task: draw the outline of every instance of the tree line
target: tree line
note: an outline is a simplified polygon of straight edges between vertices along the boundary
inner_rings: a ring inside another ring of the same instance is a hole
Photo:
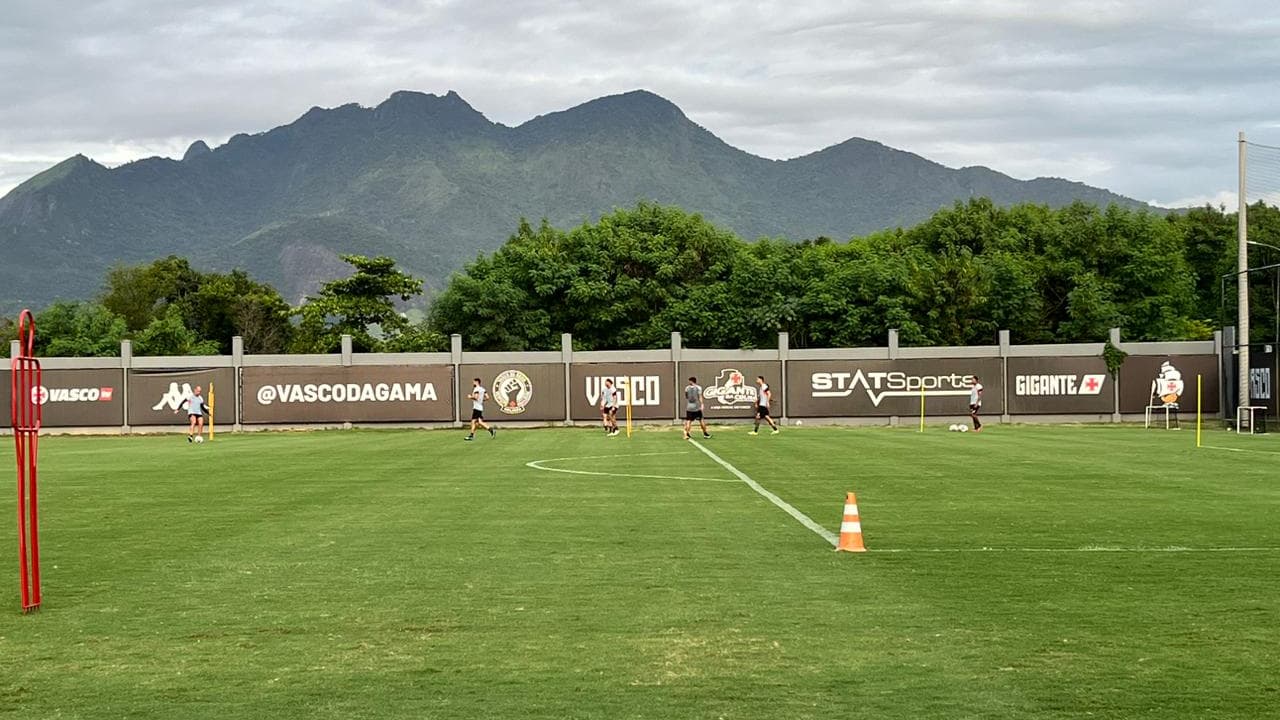
[[[339,351],[342,334],[350,334],[357,352],[432,351],[447,348],[447,339],[430,333],[424,323],[412,324],[396,305],[420,296],[422,282],[398,270],[390,257],[343,256],[354,269],[349,277],[324,284],[316,295],[294,308],[271,286],[255,281],[243,270],[221,273],[196,271],[185,258],[170,256],[145,265],[115,267],[107,272],[102,293],[93,301],[57,302],[35,314],[37,355],[77,357],[118,355],[121,341],[131,339],[135,355],[172,356],[230,354],[232,337],[242,337],[246,354],[329,353]],[[4,335],[14,337],[13,321],[5,319]]]
[[[422,300],[422,281],[399,270],[393,258],[347,255],[351,276],[327,283],[296,307],[242,270],[224,273],[200,272],[179,256],[108,270],[101,295],[93,301],[56,303],[37,314],[37,353],[50,356],[111,356],[126,337],[139,355],[229,354],[232,335],[242,336],[247,353],[331,353],[349,333],[357,352],[445,351],[450,333],[460,333],[468,350],[558,350],[561,332],[571,332],[579,350],[665,347],[675,329],[691,347],[771,348],[779,331],[789,332],[792,347],[883,346],[892,327],[907,345],[993,344],[1000,329],[1008,329],[1016,343],[1102,341],[1113,326],[1131,340],[1206,339],[1219,324],[1234,322],[1234,303],[1222,304],[1224,274],[1234,298],[1236,216],[1208,206],[1170,214],[1078,203],[1057,210],[1031,203],[1002,209],[982,198],[943,208],[923,224],[838,242],[824,237],[796,242],[767,238],[750,242],[678,208],[643,203],[569,230],[522,221],[503,247],[466,265],[431,302],[426,318],[414,323],[403,310]],[[1280,263],[1280,229],[1280,211],[1260,203],[1249,211],[1250,236]],[[1252,324],[1265,340],[1275,322],[1272,278],[1260,276],[1255,282]],[[4,319],[0,332],[13,337],[12,320]]]
[[[462,333],[469,347],[487,350],[544,350],[558,348],[560,331],[571,331],[579,349],[664,347],[674,329],[693,347],[773,347],[778,331],[788,331],[792,347],[883,346],[890,328],[899,329],[901,343],[913,345],[993,344],[1000,329],[1007,329],[1016,343],[1103,341],[1115,326],[1130,340],[1208,339],[1223,322],[1234,322],[1234,306],[1225,314],[1221,301],[1222,277],[1236,268],[1236,216],[1208,206],[1170,214],[1078,203],[1059,209],[1029,204],[1003,208],[981,198],[939,210],[924,224],[836,242],[824,237],[795,243],[773,238],[748,243],[698,217],[674,208],[642,204],[568,231],[523,223],[502,248],[467,265],[431,304],[430,327],[441,334]],[[1260,204],[1247,214],[1252,239],[1280,246],[1280,211]],[[1271,328],[1275,317],[1270,279],[1255,291],[1253,326]]]

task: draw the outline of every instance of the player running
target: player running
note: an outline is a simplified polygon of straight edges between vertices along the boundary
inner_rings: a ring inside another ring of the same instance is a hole
[[[483,416],[484,404],[487,394],[480,378],[473,378],[473,388],[469,396],[471,398],[473,407],[470,425],[470,433],[463,439],[473,442],[477,426],[486,429],[492,437],[496,437],[496,428],[491,426],[486,423]]]
[[[698,384],[695,376],[688,378],[688,384],[684,390],[686,402],[686,417],[684,423],[684,439],[691,440],[691,428],[694,420],[699,421],[704,439],[710,437],[704,415],[703,388]]]
[[[979,418],[979,414],[982,402],[983,386],[979,381],[979,376],[973,375],[970,389],[969,402],[969,414],[973,424],[973,428],[974,432],[980,432],[982,428],[982,424]]]
[[[770,415],[770,406],[772,398],[771,390],[763,376],[757,376],[757,401],[754,428],[748,435],[758,435],[760,424],[762,420],[768,423],[772,429],[772,434],[779,434],[779,428]]]
[[[185,408],[188,414],[189,428],[187,439],[189,443],[194,442],[196,437],[203,437],[204,419],[208,407],[202,395],[202,387],[198,385],[193,388],[192,393],[185,398],[178,408],[174,410],[174,414]]]
[[[619,399],[619,393],[612,379],[606,379],[601,394],[600,406],[603,425],[608,438],[619,434],[617,418]]]

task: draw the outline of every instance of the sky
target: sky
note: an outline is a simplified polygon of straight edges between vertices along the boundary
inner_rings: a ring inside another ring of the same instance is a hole
[[[873,139],[953,167],[983,165],[1019,178],[1061,176],[1162,205],[1235,204],[1238,131],[1257,142],[1280,146],[1280,3],[1268,1],[1096,0],[947,0],[739,2],[671,0],[326,0],[84,1],[4,0],[0,8],[0,192],[79,152],[109,166],[155,155],[178,157],[197,138],[217,147],[238,132],[258,133],[291,122],[313,106],[376,105],[396,90],[456,91],[491,120],[510,126],[605,95],[646,88],[678,104],[690,118],[736,147],[767,158],[795,158],[854,137]]]

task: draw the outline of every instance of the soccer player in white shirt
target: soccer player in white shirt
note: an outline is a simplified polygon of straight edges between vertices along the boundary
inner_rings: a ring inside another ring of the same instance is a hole
[[[469,433],[464,439],[468,441],[474,440],[475,433],[477,426],[486,429],[492,437],[496,437],[496,428],[492,427],[486,423],[483,416],[484,404],[487,393],[480,378],[473,378],[473,388],[470,395],[473,407]]]
[[[974,375],[971,383],[969,399],[969,414],[973,424],[973,431],[980,432],[982,428],[982,424],[979,418],[979,414],[982,402],[983,386],[980,382],[978,376]]]
[[[600,406],[603,425],[607,436],[616,436],[619,432],[617,421],[618,403],[619,405],[618,391],[612,379],[606,379],[601,394]]]
[[[757,399],[754,429],[748,434],[753,435],[758,434],[760,424],[762,419],[769,424],[772,429],[772,434],[779,434],[779,428],[770,415],[770,407],[772,399],[772,393],[763,376],[757,376]]]

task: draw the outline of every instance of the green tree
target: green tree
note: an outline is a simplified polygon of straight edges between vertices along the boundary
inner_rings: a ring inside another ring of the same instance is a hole
[[[177,356],[214,355],[219,353],[218,341],[202,339],[197,332],[186,325],[180,308],[176,305],[168,305],[161,316],[152,320],[135,339],[135,348],[138,355],[151,356]]]
[[[155,321],[165,317],[170,307],[177,307],[185,326],[195,332],[201,341],[214,341],[223,354],[230,353],[232,336],[243,336],[246,353],[281,353],[288,348],[293,329],[289,319],[291,308],[274,288],[254,281],[244,270],[233,270],[230,274],[202,273],[194,270],[186,259],[174,255],[147,264],[115,267],[108,271],[102,301],[104,305],[123,317],[132,333],[141,333]]]
[[[682,316],[672,310],[696,288],[730,279],[735,254],[741,251],[741,240],[696,216],[677,209],[642,203],[633,209],[616,211],[593,225],[584,225],[566,233],[550,228],[545,222],[536,230],[522,220],[515,235],[491,257],[482,256],[468,266],[432,304],[431,327],[441,334],[462,333],[469,348],[492,350],[555,349],[559,344],[559,332],[572,332],[580,349],[661,347],[670,341],[670,331],[702,327],[681,325]]]
[[[117,266],[110,269],[107,274],[101,299],[101,304],[124,319],[130,332],[140,332],[154,320],[162,316],[167,306],[180,300],[199,289],[203,278],[201,274],[190,267],[188,260],[177,256],[170,256],[147,264],[132,266]]]
[[[294,313],[302,318],[295,334],[293,346],[297,352],[322,353],[334,352],[340,348],[342,334],[352,335],[354,349],[359,352],[379,352],[389,343],[396,344],[401,335],[411,332],[410,322],[396,309],[395,297],[406,302],[421,293],[422,284],[420,280],[398,270],[393,259],[381,256],[372,258],[356,255],[344,255],[342,259],[356,269],[350,277],[325,283],[317,296],[308,298]]]
[[[202,274],[197,288],[176,302],[186,324],[196,332],[200,338],[216,342],[222,354],[230,354],[232,336],[242,336],[246,353],[282,353],[287,351],[293,330],[290,320],[291,307],[273,287],[253,281],[243,270],[235,270],[228,274]]]
[[[56,357],[110,357],[119,355],[121,342],[128,334],[125,320],[100,304],[85,302],[60,302],[52,305],[37,314],[35,318],[37,330],[35,348],[37,355]]]
[[[463,333],[468,348],[492,350],[555,349],[560,332],[570,331],[581,349],[662,347],[677,329],[691,346],[770,347],[777,331],[789,332],[794,347],[881,345],[891,327],[898,329],[903,344],[986,344],[995,342],[997,330],[1009,329],[1015,342],[1098,341],[1117,325],[1133,340],[1203,339],[1211,334],[1208,310],[1217,301],[1216,278],[1234,262],[1234,219],[1208,208],[1180,215],[1076,203],[1060,209],[1028,204],[1004,209],[981,197],[943,209],[918,227],[880,232],[839,244],[824,238],[798,243],[775,240],[745,242],[682,210],[643,204],[567,232],[523,222],[503,248],[468,265],[434,302],[429,322],[436,333]],[[1250,219],[1251,232],[1280,241],[1280,212],[1260,206]],[[1275,321],[1273,288],[1254,290],[1253,324]]]
[[[1195,277],[1197,316],[1215,323],[1222,320],[1222,310],[1223,276],[1236,270],[1236,240],[1237,232],[1235,216],[1226,214],[1221,210],[1207,205],[1181,213],[1171,214],[1166,220],[1182,238],[1184,256]]]
[[[449,338],[431,329],[427,322],[411,324],[402,332],[383,341],[382,352],[436,352],[447,351],[451,348]]]

